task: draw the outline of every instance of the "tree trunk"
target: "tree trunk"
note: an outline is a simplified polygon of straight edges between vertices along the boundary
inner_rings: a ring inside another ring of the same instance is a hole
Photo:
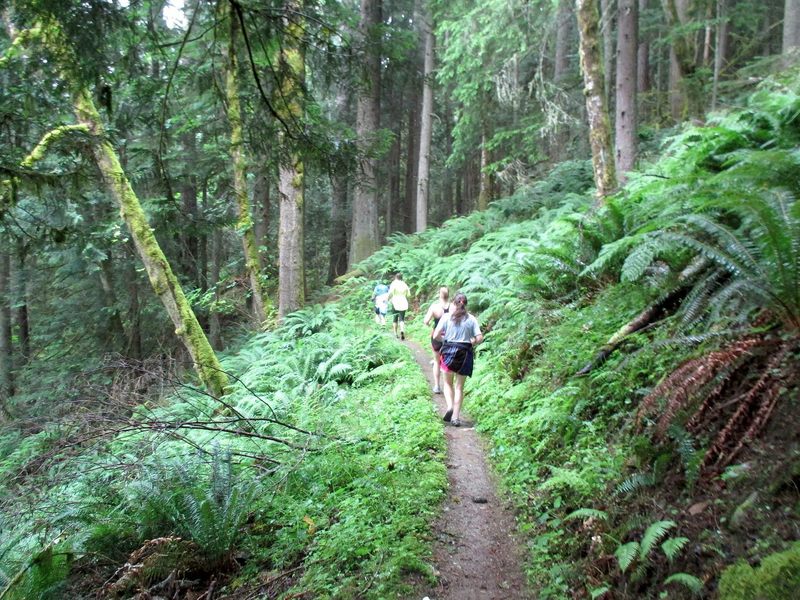
[[[231,154],[233,169],[233,185],[238,217],[236,231],[241,236],[245,261],[246,275],[249,281],[252,298],[253,315],[260,325],[266,320],[266,311],[269,301],[264,295],[261,283],[258,247],[255,235],[247,186],[246,163],[243,135],[243,127],[239,97],[238,70],[238,61],[236,51],[236,44],[239,33],[239,21],[230,9],[230,3],[226,1],[223,5],[225,12],[230,20],[230,35],[226,73],[226,85],[225,92],[227,107],[227,115],[230,128]]]
[[[561,83],[568,76],[569,72],[570,64],[569,60],[571,47],[570,40],[573,19],[572,10],[573,7],[572,0],[560,0],[557,13],[555,51],[553,80],[557,84]]]
[[[288,147],[292,142],[283,134],[282,139],[285,157],[279,166],[279,222],[278,243],[279,263],[278,316],[280,320],[288,314],[303,307],[305,294],[304,263],[304,164],[297,148]],[[303,120],[302,88],[305,75],[305,59],[301,46],[301,40],[303,35],[302,22],[295,20],[294,15],[302,14],[302,6],[295,0],[289,0],[286,5],[287,14],[293,14],[292,20],[287,18],[284,25],[287,34],[283,42],[279,58],[283,79],[280,83],[281,92],[278,110],[285,122],[301,124]]]
[[[645,36],[640,36],[637,54],[637,94],[643,94],[649,91],[651,83],[649,73],[649,53],[650,49],[649,45],[649,41]],[[648,0],[639,0],[638,11],[640,20],[648,8]]]
[[[604,98],[602,65],[598,33],[599,19],[596,6],[593,0],[577,0],[576,6],[577,18],[580,36],[579,52],[581,69],[584,79],[584,89],[594,176],[597,196],[600,201],[615,190],[617,186],[614,158],[608,114]]]
[[[719,81],[720,77],[725,65],[725,60],[727,52],[728,32],[727,11],[726,0],[717,0],[716,5],[716,13],[717,23],[715,47],[711,110],[716,110],[717,106]]]
[[[118,203],[122,219],[129,228],[133,242],[142,260],[156,294],[164,305],[175,326],[175,332],[187,348],[199,378],[212,395],[221,396],[228,384],[228,380],[206,338],[174,274],[155,237],[137,197],[119,162],[119,158],[108,140],[101,118],[87,89],[80,84],[80,78],[72,72],[77,60],[57,24],[51,21],[45,26],[37,27],[36,35],[43,40],[56,59],[66,82],[73,85],[72,96],[74,112],[82,128],[95,140],[92,149],[97,166],[112,196]],[[36,148],[32,154],[35,159]]]
[[[93,146],[95,160],[110,192],[119,204],[121,215],[129,228],[136,248],[144,264],[154,291],[164,305],[175,326],[175,332],[185,345],[192,359],[196,371],[202,382],[213,396],[223,396],[228,380],[174,274],[155,237],[137,197],[119,163],[118,158],[105,133],[100,117],[87,90],[77,89],[74,96],[75,112],[79,122],[85,125],[96,142]]]
[[[366,79],[365,86],[359,92],[357,104],[356,130],[360,151],[362,155],[360,172],[356,178],[352,209],[351,242],[348,262],[351,267],[374,253],[379,248],[378,214],[378,203],[376,173],[377,162],[372,147],[375,135],[379,127],[380,77],[380,64],[379,25],[381,21],[381,7],[380,0],[361,0],[361,15],[358,32],[359,40],[367,46],[365,59]]]
[[[488,137],[484,127],[481,140],[479,179],[479,188],[477,206],[477,210],[486,210],[492,198],[492,184],[490,175],[488,171],[489,160],[489,152],[487,147]]]
[[[124,328],[113,281],[113,272],[110,255],[101,261],[100,265],[99,276],[103,293],[106,310],[108,314],[108,323],[107,328],[108,342],[114,351],[119,352],[123,350],[127,337]]]
[[[687,24],[691,0],[662,0],[663,7],[668,27],[673,30],[670,51],[669,88],[670,112],[673,119],[677,121],[686,118],[694,109],[687,89],[691,84],[687,79],[695,72],[695,52],[692,34],[679,35],[673,31]]]
[[[602,36],[603,46],[603,52],[602,56],[604,91],[606,102],[606,106],[609,106],[613,97],[613,85],[614,47],[614,0],[600,0],[600,28]]]
[[[11,300],[10,277],[10,255],[5,249],[0,249],[0,421],[5,421],[9,417],[8,404],[9,399],[14,395],[13,358],[11,309],[10,304]]]
[[[257,159],[258,167],[253,190],[253,213],[254,231],[259,257],[259,263],[262,267],[268,263],[267,249],[269,245],[270,211],[271,197],[271,181],[267,157],[262,156]]]
[[[12,271],[13,278],[12,283],[14,304],[15,308],[14,314],[19,342],[19,364],[25,364],[31,358],[30,335],[30,324],[28,306],[29,291],[30,282],[28,276],[27,256],[28,252],[27,246],[21,240],[17,242],[16,255],[16,263]]]
[[[782,51],[784,54],[797,47],[800,46],[800,0],[785,0],[784,9]]]
[[[416,230],[415,221],[415,194],[417,187],[417,176],[419,143],[418,145],[420,98],[419,94],[415,91],[410,100],[408,119],[405,183],[404,224],[404,231],[410,233]]]
[[[129,241],[126,245],[127,254],[131,254],[131,260],[124,260],[125,267],[129,301],[128,312],[128,327],[127,325],[128,336],[126,350],[126,354],[135,359],[139,359],[143,358],[141,327],[141,312],[139,296],[139,285],[138,278],[133,260],[136,254],[136,249],[133,243]]]
[[[214,228],[212,236],[209,282],[210,287],[214,289],[214,298],[216,304],[221,300],[219,286],[220,274],[223,251],[222,231],[218,228]],[[223,347],[221,336],[220,315],[216,310],[212,309],[209,314],[209,335],[210,343],[214,349],[219,350]]]
[[[335,279],[345,273],[347,269],[347,217],[348,183],[347,177],[333,172],[331,178],[332,195],[331,202],[331,232],[329,246],[329,258],[328,285],[333,284]]]
[[[423,87],[418,165],[418,176],[416,202],[416,224],[415,231],[420,232],[427,229],[430,159],[430,155],[432,131],[433,105],[434,36],[432,25],[424,15],[421,19],[421,25],[424,42],[424,58]]]
[[[183,216],[183,225],[181,229],[182,245],[181,243],[182,269],[188,279],[198,284],[200,280],[198,263],[199,243],[197,233],[199,221],[197,196],[198,198],[196,168],[197,159],[195,135],[193,131],[188,131],[181,136],[184,166],[181,181],[181,200]]]
[[[627,173],[633,169],[635,163],[637,150],[637,97],[636,93],[637,83],[638,5],[638,0],[618,0],[618,31],[616,77],[615,161],[620,180],[624,183]]]
[[[390,150],[389,161],[389,191],[386,212],[386,221],[385,228],[387,237],[393,233],[398,227],[398,221],[402,226],[401,215],[401,164],[402,142],[402,127],[398,124],[394,132],[393,142]]]

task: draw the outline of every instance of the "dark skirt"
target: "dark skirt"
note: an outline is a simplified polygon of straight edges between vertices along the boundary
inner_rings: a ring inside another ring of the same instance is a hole
[[[440,365],[444,370],[454,372],[461,375],[467,376],[471,376],[473,371],[473,347],[471,343],[453,342],[444,342],[440,352],[441,359]]]
[[[443,344],[443,341],[432,337],[431,340],[431,345],[434,352],[440,352],[441,349]]]

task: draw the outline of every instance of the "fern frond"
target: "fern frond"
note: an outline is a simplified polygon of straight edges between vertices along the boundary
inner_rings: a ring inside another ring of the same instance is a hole
[[[685,587],[691,591],[694,595],[700,595],[704,588],[703,582],[695,576],[685,573],[675,573],[664,580],[664,586],[674,583],[676,583]]]
[[[590,518],[604,521],[608,520],[608,515],[605,511],[588,508],[580,508],[570,513],[563,518],[563,521],[576,520],[584,520]]]
[[[642,243],[634,248],[632,252],[628,255],[623,264],[620,277],[623,282],[632,282],[636,281],[641,277],[652,262],[656,254],[658,247],[654,239],[648,238]]]
[[[673,561],[690,540],[685,537],[678,537],[676,538],[669,538],[662,543],[661,546],[668,560]]]
[[[625,495],[630,494],[644,488],[655,484],[655,476],[651,473],[634,473],[617,486],[615,492],[619,495]]]
[[[619,565],[622,572],[624,572],[629,568],[636,558],[639,551],[640,543],[635,541],[634,541],[618,546],[614,554],[617,559]]]
[[[639,555],[640,559],[645,560],[654,546],[663,538],[670,529],[676,527],[676,522],[669,520],[665,520],[652,523],[645,532],[642,538]]]

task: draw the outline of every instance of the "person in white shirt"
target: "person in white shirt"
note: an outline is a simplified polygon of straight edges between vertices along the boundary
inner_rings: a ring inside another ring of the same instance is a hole
[[[466,310],[467,302],[466,296],[460,292],[455,295],[450,313],[442,318],[433,333],[433,338],[444,340],[440,353],[440,367],[444,375],[444,394],[447,407],[443,420],[457,427],[461,426],[460,413],[463,400],[463,390],[466,377],[473,375],[474,347],[483,341],[483,336],[477,319]]]
[[[393,330],[396,337],[401,337],[399,338],[405,340],[405,325],[404,321],[405,313],[409,307],[410,289],[403,280],[402,275],[399,271],[396,275],[389,288],[389,299],[392,309]]]

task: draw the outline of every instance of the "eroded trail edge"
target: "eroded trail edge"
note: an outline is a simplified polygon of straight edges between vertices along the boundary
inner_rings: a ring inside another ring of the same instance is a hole
[[[522,570],[522,551],[514,535],[516,528],[513,512],[498,497],[482,444],[474,429],[472,419],[462,419],[462,427],[445,426],[448,477],[450,485],[441,515],[434,524],[434,558],[438,574],[438,587],[422,590],[432,600],[501,600],[530,598]],[[431,354],[414,341],[406,341],[429,383],[432,383]],[[440,415],[444,413],[444,398],[440,395],[432,395]],[[465,404],[468,409],[469,395],[468,388]]]

